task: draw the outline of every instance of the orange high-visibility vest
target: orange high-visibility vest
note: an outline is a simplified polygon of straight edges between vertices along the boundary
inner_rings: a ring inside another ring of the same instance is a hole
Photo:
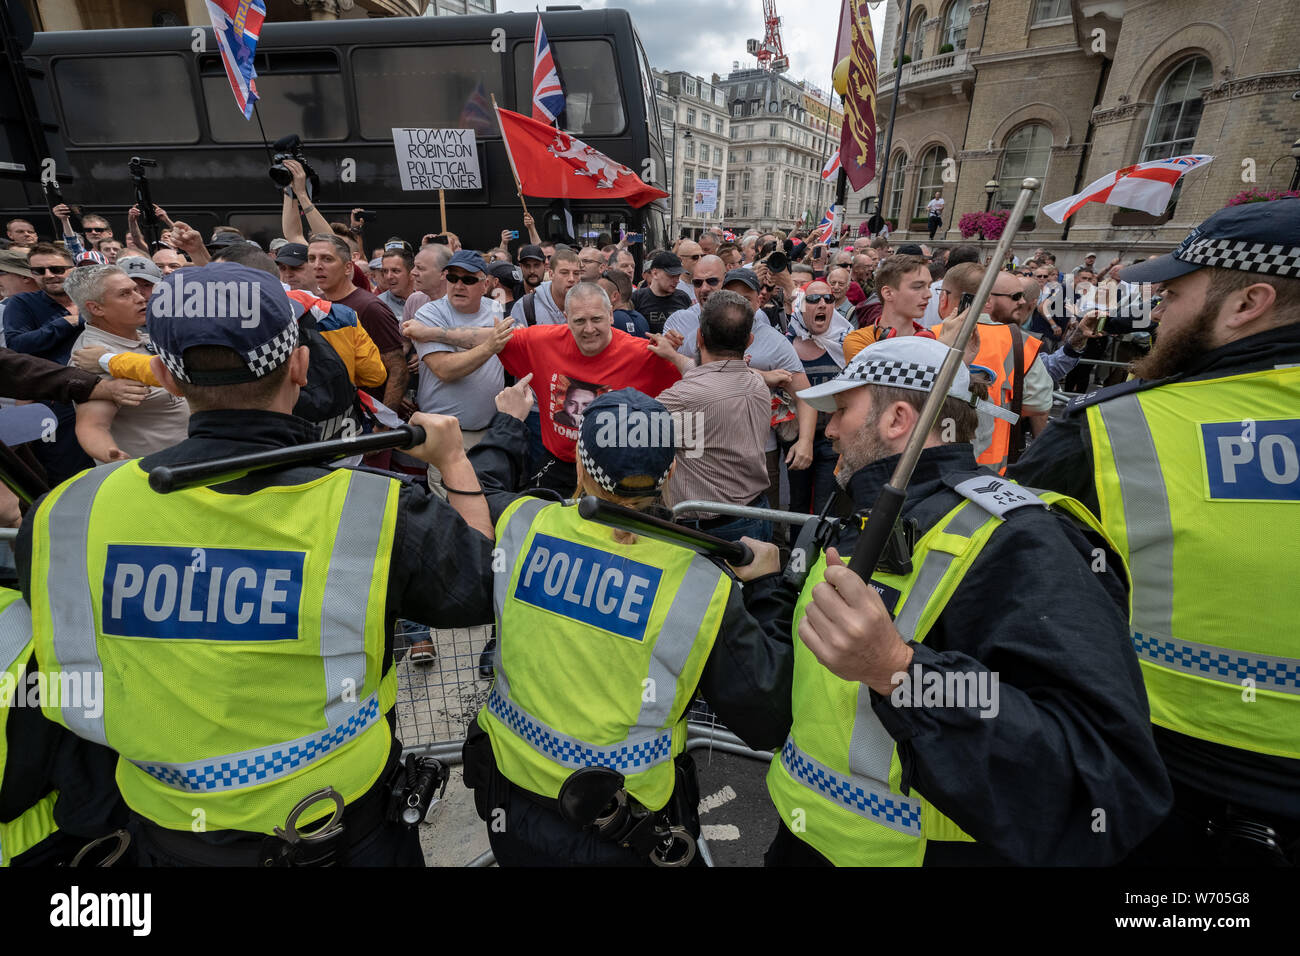
[[[978,326],[980,348],[974,363],[994,371],[995,379],[989,390],[988,400],[1003,408],[1010,409],[1015,383],[1011,332],[1006,324],[986,324],[981,322]],[[978,463],[1003,473],[1008,463],[1012,424],[996,418],[991,443],[977,458]],[[1027,373],[1035,359],[1041,346],[1040,340],[1026,333],[1022,335],[1024,356],[1022,374]],[[930,327],[937,337],[943,328],[941,324]],[[1023,406],[1019,414],[1024,415]]]

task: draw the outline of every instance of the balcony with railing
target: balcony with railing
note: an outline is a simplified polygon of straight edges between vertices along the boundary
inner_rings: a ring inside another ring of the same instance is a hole
[[[906,93],[927,93],[949,87],[955,92],[962,90],[962,84],[973,82],[976,73],[970,61],[971,50],[964,49],[940,54],[917,61],[903,64],[900,88],[900,95]],[[895,80],[895,68],[886,73],[880,74],[877,85],[878,97],[891,97]]]

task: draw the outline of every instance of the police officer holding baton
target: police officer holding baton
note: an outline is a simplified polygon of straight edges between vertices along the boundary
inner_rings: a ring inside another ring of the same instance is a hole
[[[726,724],[751,746],[764,749],[779,741],[790,691],[789,634],[766,635],[744,608],[739,585],[724,567],[681,545],[584,519],[575,504],[525,496],[510,502],[497,522],[498,542],[506,561],[494,580],[498,635],[494,686],[465,743],[465,774],[501,865],[697,865],[698,791],[692,760],[686,752],[686,712],[698,689]],[[658,401],[630,388],[599,395],[585,410],[576,451],[580,493],[645,513],[660,512],[659,496],[675,465],[673,419]],[[481,463],[510,458],[508,474],[519,474],[526,442],[524,420],[533,401],[525,383],[503,391],[497,406],[514,418],[498,415],[489,436],[471,455],[490,491],[499,486]],[[756,586],[761,592],[776,586],[769,580]]]
[[[163,278],[150,300],[147,327],[154,349],[153,372],[168,390],[187,399],[193,412],[187,441],[153,455],[91,469],[52,491],[28,514],[16,545],[19,573],[42,669],[97,675],[105,687],[102,714],[47,706],[47,714],[76,734],[117,751],[117,777],[142,861],[158,865],[422,865],[416,832],[390,817],[393,792],[402,785],[393,709],[397,690],[391,637],[396,616],[450,628],[490,621],[491,523],[481,489],[462,449],[458,423],[445,416],[413,415],[428,437],[410,453],[439,468],[452,492],[448,503],[388,475],[307,465],[257,472],[210,487],[192,487],[164,496],[149,489],[150,469],[312,442],[314,428],[291,414],[309,363],[288,299],[276,279],[258,270],[220,262]]]

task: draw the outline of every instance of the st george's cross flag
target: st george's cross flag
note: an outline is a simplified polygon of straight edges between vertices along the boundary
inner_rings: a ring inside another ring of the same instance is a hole
[[[1060,224],[1085,204],[1095,202],[1134,209],[1156,216],[1163,214],[1169,202],[1176,184],[1185,173],[1208,164],[1215,157],[1208,155],[1194,154],[1145,162],[1121,168],[1096,180],[1079,193],[1043,206],[1042,212]]]
[[[225,69],[236,103],[246,120],[251,118],[255,102],[258,98],[255,82],[254,56],[266,11],[263,0],[207,0],[206,4],[220,51]]]
[[[566,101],[551,48],[542,24],[540,12],[537,17],[535,29],[532,99],[532,119],[554,124],[565,108]]]
[[[833,154],[821,172],[821,178],[826,181],[835,174],[840,167],[840,149],[837,147]]]

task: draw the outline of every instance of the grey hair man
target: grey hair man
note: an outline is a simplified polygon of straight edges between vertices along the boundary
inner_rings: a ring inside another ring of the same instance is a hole
[[[95,400],[79,404],[76,409],[76,437],[86,453],[101,463],[141,457],[177,444],[186,439],[190,411],[186,400],[155,386],[138,406],[121,407],[110,401]],[[141,331],[147,319],[147,300],[128,273],[118,266],[96,265],[74,268],[63,285],[87,324],[72,350],[101,345],[112,354],[128,352],[152,357],[147,334]]]

